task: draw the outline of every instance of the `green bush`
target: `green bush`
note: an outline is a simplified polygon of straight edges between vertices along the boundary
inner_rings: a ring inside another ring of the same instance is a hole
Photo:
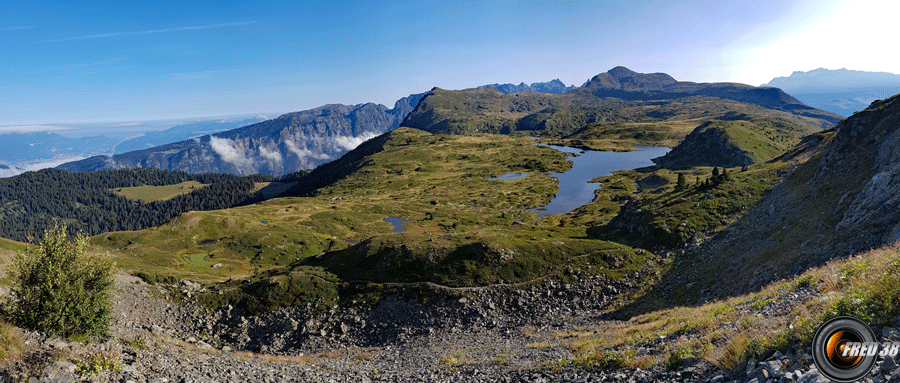
[[[679,347],[671,352],[668,357],[666,363],[666,369],[670,370],[674,370],[681,366],[684,359],[694,357],[693,353],[691,349],[687,347]]]
[[[65,227],[54,225],[36,246],[30,246],[15,255],[9,271],[11,278],[16,282],[11,289],[12,294],[10,315],[20,326],[57,336],[88,335],[101,336],[107,333],[111,308],[110,300],[114,281],[113,263],[107,255],[89,255],[85,253],[87,238],[83,235],[78,235],[71,242],[67,237]]]

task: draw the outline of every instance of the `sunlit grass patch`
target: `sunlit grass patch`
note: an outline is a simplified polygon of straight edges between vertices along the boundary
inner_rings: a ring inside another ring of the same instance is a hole
[[[203,184],[196,181],[188,181],[177,184],[160,186],[149,186],[125,187],[110,189],[116,194],[132,200],[139,200],[146,203],[171,199],[179,195],[187,194],[195,190],[208,186],[208,184]]]

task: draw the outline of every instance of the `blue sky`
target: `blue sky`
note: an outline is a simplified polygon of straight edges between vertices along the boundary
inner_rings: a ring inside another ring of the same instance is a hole
[[[331,103],[377,102],[389,106],[400,97],[437,87],[459,89],[490,83],[546,81],[555,78],[577,85],[620,64],[640,72],[667,72],[679,80],[744,82],[757,86],[777,76],[824,67],[900,73],[900,56],[890,43],[892,18],[900,12],[897,5],[870,1],[665,1],[622,2],[574,1],[422,1],[230,2],[226,1],[130,2],[126,1],[40,2],[3,2],[0,11],[0,126],[107,121],[127,121],[296,111]]]

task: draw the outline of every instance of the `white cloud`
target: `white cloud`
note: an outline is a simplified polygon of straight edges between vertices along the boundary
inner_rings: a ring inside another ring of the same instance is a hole
[[[248,158],[246,154],[247,150],[241,147],[239,143],[226,138],[221,138],[214,136],[210,136],[210,147],[225,161],[233,164],[240,170],[244,169],[252,165],[252,160]]]
[[[348,151],[354,149],[362,143],[368,140],[377,136],[377,134],[369,132],[356,137],[348,136],[340,136],[334,137],[334,143]]]
[[[272,166],[276,166],[280,167],[283,162],[283,159],[280,152],[276,149],[278,148],[270,149],[266,148],[263,144],[258,147],[260,156],[267,160]]]
[[[330,158],[330,156],[324,153],[315,153],[305,147],[300,149],[300,146],[295,140],[291,139],[284,139],[284,143],[289,150],[300,158],[301,162],[303,162],[308,158],[326,160]]]
[[[127,32],[119,32],[105,33],[85,36],[68,38],[53,40],[49,40],[46,42],[56,42],[80,40],[101,38],[122,36],[145,35],[183,31],[200,30],[248,25],[255,24],[258,22],[253,21],[251,22],[239,22],[208,25],[171,28],[139,31]]]
[[[0,126],[0,134],[15,133],[23,133],[46,132],[50,132],[63,131],[70,130],[70,128],[58,126],[48,125],[16,125],[12,126]]]

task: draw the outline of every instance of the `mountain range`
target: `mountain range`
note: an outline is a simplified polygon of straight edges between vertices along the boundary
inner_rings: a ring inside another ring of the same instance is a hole
[[[312,168],[339,157],[362,142],[397,127],[407,113],[418,103],[422,95],[412,95],[397,101],[393,109],[371,103],[355,105],[332,104],[309,110],[286,114],[274,119],[235,129],[141,150],[108,156],[97,156],[61,165],[58,168],[70,171],[91,171],[146,167],[168,170],[179,170],[191,173],[228,173],[241,175],[258,174],[282,175]]]
[[[496,85],[457,91],[436,88],[424,94],[415,94],[397,101],[392,110],[377,104],[344,105],[334,104],[310,110],[282,115],[275,119],[223,132],[111,156],[98,156],[58,166],[68,171],[88,171],[146,167],[195,173],[208,172],[281,175],[312,168],[337,158],[364,141],[403,125],[435,133],[468,134],[477,132],[498,133],[526,132],[530,135],[576,139],[587,142],[617,145],[621,149],[629,148],[623,141],[604,138],[599,141],[585,138],[610,133],[606,124],[639,124],[680,121],[678,128],[666,127],[655,135],[642,130],[623,138],[645,144],[675,145],[697,125],[723,115],[764,117],[784,120],[804,131],[831,126],[842,118],[837,115],[809,107],[779,89],[754,87],[742,84],[681,82],[664,73],[641,74],[622,67],[617,67],[594,77],[581,88],[566,87],[558,80],[518,88]],[[148,145],[130,141],[129,145]],[[800,140],[795,134],[789,139]]]
[[[118,144],[113,156],[98,156],[62,164],[59,168],[71,171],[90,171],[145,167],[192,172],[215,172],[241,174],[263,173],[273,175],[281,175],[312,168],[337,158],[363,141],[395,128],[417,105],[423,94],[415,94],[397,101],[392,109],[374,104],[347,105],[333,104],[309,110],[287,114],[265,122],[261,117],[227,121],[214,120],[179,125],[161,132],[150,132]],[[574,85],[567,88],[559,79],[547,82],[535,83],[518,88],[512,84],[496,85],[510,92],[530,91],[534,92],[559,93],[574,89]]]
[[[621,66],[591,78],[586,85],[563,94],[549,94],[525,92],[507,95],[491,87],[452,91],[435,88],[427,93],[414,111],[409,114],[402,125],[435,133],[466,134],[523,132],[528,135],[567,137],[596,133],[597,129],[609,131],[610,124],[646,124],[673,120],[686,121],[724,115],[731,112],[774,115],[816,128],[830,127],[841,119],[839,115],[809,107],[777,88],[760,88],[742,84],[681,82],[664,73],[641,74]],[[658,144],[662,141],[635,130],[635,135]],[[684,137],[685,133],[674,137],[675,143]],[[697,121],[691,128],[704,121]]]
[[[268,120],[267,117],[258,115],[248,118],[224,119],[205,121],[199,121],[181,124],[161,131],[155,131],[147,132],[137,137],[128,139],[116,145],[114,149],[115,153],[119,154],[131,151],[141,150],[189,139],[192,138],[212,134],[237,128]]]
[[[789,93],[806,104],[847,117],[858,111],[865,109],[874,101],[888,98],[900,92],[900,75],[883,72],[871,72],[842,69],[832,70],[821,68],[807,72],[796,71],[787,77],[777,77],[763,86],[777,87]]]
[[[55,165],[73,158],[81,158],[102,153],[109,153],[111,149],[118,142],[104,136],[81,137],[77,138],[68,137],[52,131],[44,132],[18,132],[0,133],[0,151],[3,155],[1,164],[5,163],[9,168],[30,169],[32,164],[49,164]]]
[[[110,138],[130,134],[119,125],[105,128],[101,125],[95,128],[71,128],[67,131],[11,132],[0,134],[0,177],[9,177],[23,172],[57,166],[64,163],[99,155],[107,155],[148,148],[179,141],[199,136],[233,129],[266,120],[264,116],[230,118],[182,123],[162,131],[149,131],[123,141],[121,137]],[[90,129],[104,131],[104,135],[97,136],[93,135],[81,136]],[[144,127],[142,123],[126,124],[128,129],[153,128],[152,126]],[[155,123],[170,127],[173,122],[161,121]]]
[[[479,88],[493,87],[505,94],[513,94],[521,92],[549,93],[556,94],[565,93],[578,87],[574,85],[568,86],[558,79],[555,79],[548,82],[536,82],[529,85],[522,82],[517,85],[511,83],[503,84],[493,84],[480,86]]]

